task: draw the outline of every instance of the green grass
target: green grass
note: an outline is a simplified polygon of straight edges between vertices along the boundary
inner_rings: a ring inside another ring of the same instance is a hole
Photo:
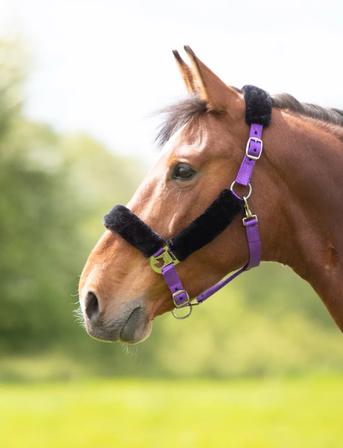
[[[2,448],[36,448],[141,447],[157,448],[182,447],[296,448],[342,448],[343,438],[343,377],[334,376],[287,378],[256,380],[207,381],[203,380],[98,380],[66,383],[0,384],[0,444]]]

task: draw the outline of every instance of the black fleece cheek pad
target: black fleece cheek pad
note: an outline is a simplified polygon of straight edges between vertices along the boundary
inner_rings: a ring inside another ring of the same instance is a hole
[[[241,200],[234,195],[231,191],[226,189],[221,192],[216,200],[197,218],[187,227],[174,237],[170,239],[167,243],[176,257],[181,261],[185,259],[192,253],[210,242],[230,224],[235,216],[243,210],[243,204]],[[164,240],[127,208],[121,205],[117,205],[104,217],[104,224],[106,228],[117,233],[124,239],[139,250],[146,257],[150,257],[166,244]]]

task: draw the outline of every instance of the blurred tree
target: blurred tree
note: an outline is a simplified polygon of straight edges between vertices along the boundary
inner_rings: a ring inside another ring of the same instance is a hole
[[[132,172],[131,163],[112,156],[101,144],[87,136],[60,137],[49,126],[30,122],[23,117],[20,101],[25,62],[20,49],[16,45],[2,42],[0,46],[0,244],[1,251],[0,268],[1,297],[0,330],[0,350],[42,350],[71,339],[82,330],[75,325],[72,311],[76,298],[71,295],[76,292],[79,273],[87,254],[102,228],[101,217],[117,199],[124,200],[129,188],[128,181]]]

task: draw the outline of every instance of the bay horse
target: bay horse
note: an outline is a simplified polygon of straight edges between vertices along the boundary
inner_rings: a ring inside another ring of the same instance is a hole
[[[271,97],[260,89],[241,90],[228,86],[203,63],[189,47],[184,47],[191,64],[186,64],[176,50],[174,55],[190,95],[187,99],[167,109],[167,118],[157,137],[164,147],[157,162],[130,200],[127,207],[117,206],[105,219],[106,230],[90,254],[82,273],[79,286],[80,305],[87,331],[91,336],[105,340],[120,340],[132,343],[141,341],[148,337],[155,317],[176,307],[191,309],[193,301],[188,297],[200,298],[213,292],[211,284],[225,284],[227,272],[241,272],[262,260],[278,262],[289,266],[314,287],[339,327],[343,331],[343,244],[341,195],[343,191],[343,111],[301,103],[287,93]],[[255,236],[244,233],[240,213],[244,219],[254,218]],[[237,172],[250,167],[249,182],[237,182]],[[251,148],[258,151],[258,157],[252,157]],[[246,121],[251,112],[257,118]],[[248,140],[248,146],[244,157],[244,146]],[[256,164],[251,184],[252,167]],[[179,243],[185,233],[184,244]],[[254,128],[257,137],[250,134]]]

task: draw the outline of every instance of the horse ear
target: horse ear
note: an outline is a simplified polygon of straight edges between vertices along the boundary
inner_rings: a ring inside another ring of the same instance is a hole
[[[190,94],[195,94],[197,93],[194,82],[193,76],[191,71],[187,64],[184,62],[179,53],[177,50],[173,50],[173,54],[175,58],[180,71],[185,83],[187,89]]]
[[[241,115],[244,109],[244,101],[242,95],[237,91],[231,87],[228,86],[203,63],[195,54],[189,46],[185,46],[184,48],[190,58],[193,77],[193,84],[197,94],[202,99],[207,102],[209,110],[218,111],[225,111],[234,117],[238,116],[237,112]]]

